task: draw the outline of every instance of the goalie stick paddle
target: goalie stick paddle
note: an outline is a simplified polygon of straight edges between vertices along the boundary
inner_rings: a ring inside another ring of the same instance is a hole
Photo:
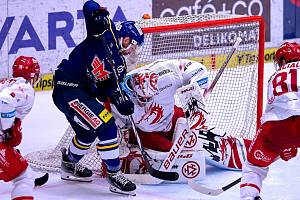
[[[34,186],[37,187],[44,185],[48,180],[49,179],[49,175],[50,174],[46,173],[44,175],[40,177],[35,179],[34,182]]]
[[[144,149],[141,142],[136,129],[132,115],[129,115],[129,119],[131,123],[133,130],[134,133],[137,140],[138,145],[141,151],[141,153],[145,162],[145,164],[150,175],[157,178],[164,180],[171,181],[175,181],[179,178],[179,174],[175,172],[168,172],[160,171],[156,169],[154,169],[150,163],[148,158],[151,158]],[[104,46],[104,50],[108,58],[108,62],[109,62],[112,68],[114,76],[115,76],[117,87],[123,100],[125,100],[125,98],[120,86],[118,79],[117,73],[115,68],[115,64],[112,58],[112,51],[108,45],[106,41],[105,37],[103,34],[100,36],[103,46]],[[112,29],[111,32],[114,36]],[[117,41],[115,40],[116,45],[117,45]],[[126,64],[124,60],[125,66]]]
[[[199,184],[198,184],[193,180],[190,179],[188,182],[188,185],[194,190],[200,193],[212,196],[217,196],[227,190],[231,188],[237,184],[241,181],[241,177],[221,188],[215,189],[208,188]]]
[[[205,91],[204,96],[206,100],[207,98],[212,91],[222,74],[230,60],[232,56],[238,47],[240,43],[243,40],[239,37],[237,37],[236,41],[231,49],[231,50],[227,56],[225,61],[224,62],[216,75],[216,76],[212,82],[209,87],[209,88]]]

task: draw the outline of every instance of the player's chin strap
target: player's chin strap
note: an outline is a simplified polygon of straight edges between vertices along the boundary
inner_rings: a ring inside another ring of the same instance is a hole
[[[190,179],[188,181],[189,186],[196,191],[207,195],[216,196],[229,189],[237,184],[241,181],[241,178],[239,178],[234,181],[230,183],[223,187],[216,189],[211,189],[201,185],[195,182],[194,180]],[[226,59],[218,72],[215,78],[212,82],[209,87],[205,92],[204,94],[204,98],[207,99],[209,95],[212,91],[216,84],[219,79],[227,66],[227,65],[231,58],[234,53],[242,40],[240,37],[238,37],[231,50],[227,56]]]
[[[129,119],[131,123],[137,142],[146,165],[147,169],[151,175],[157,178],[170,181],[175,181],[179,178],[179,174],[175,172],[164,172],[153,168],[149,161],[151,158],[144,149],[141,142],[136,129],[133,119],[132,115],[128,115]],[[112,58],[112,52],[111,48],[107,45],[106,39],[102,34],[100,37],[106,54],[109,62],[112,68],[114,76],[116,81],[117,87],[123,100],[125,100],[125,97],[121,89],[120,84],[118,80],[118,76],[115,68],[115,64],[113,59]],[[113,32],[111,27],[110,20],[108,20],[110,25],[109,27],[112,34],[117,47],[118,47],[117,40]],[[125,61],[124,64],[126,65]]]

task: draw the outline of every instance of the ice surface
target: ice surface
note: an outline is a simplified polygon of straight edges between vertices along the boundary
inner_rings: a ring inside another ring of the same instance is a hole
[[[228,200],[239,199],[239,187],[235,186],[217,197],[212,197],[200,194],[193,190],[186,184],[177,184],[143,185],[138,185],[137,196],[133,197],[122,196],[110,193],[108,189],[108,185],[105,180],[101,179],[97,180],[92,183],[82,183],[66,182],[62,181],[58,175],[50,174],[50,181],[44,186],[35,190],[35,199],[38,200],[101,200],[112,199],[116,200],[123,199],[148,200],[200,200],[211,199]],[[23,122],[23,128],[24,138],[20,148],[21,152],[24,154],[34,151],[55,147],[67,128],[67,122],[63,115],[56,108],[52,102],[51,96],[51,92],[38,92],[36,95],[36,100],[32,111]],[[288,162],[278,161],[271,166],[269,174],[264,183],[261,195],[264,200],[299,200],[300,176],[300,155]],[[212,167],[207,167],[207,177],[202,183],[209,187],[214,188],[221,187],[241,176],[240,172],[226,171]],[[10,183],[0,182],[0,200],[9,200],[12,187]],[[270,63],[265,66],[265,77],[268,77],[274,71]],[[34,174],[38,177],[40,173]]]

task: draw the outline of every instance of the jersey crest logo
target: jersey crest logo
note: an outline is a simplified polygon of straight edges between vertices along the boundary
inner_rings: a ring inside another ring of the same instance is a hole
[[[154,115],[154,119],[151,121],[150,125],[151,125],[155,124],[159,122],[163,116],[163,110],[162,106],[155,104],[151,104],[150,108],[148,110],[145,115],[141,116],[143,117],[136,123],[138,124],[143,120],[144,120],[148,121],[150,117]]]
[[[147,119],[152,115],[156,116],[155,117],[150,124],[151,125],[159,122],[160,120],[163,116],[163,111],[162,106],[158,105],[155,104],[154,106],[153,103],[150,107],[149,117],[148,115]]]
[[[92,62],[92,69],[93,67],[92,73],[97,80],[103,81],[108,79],[111,72],[106,70],[105,71],[105,66],[103,62],[97,57],[99,56],[95,56]]]

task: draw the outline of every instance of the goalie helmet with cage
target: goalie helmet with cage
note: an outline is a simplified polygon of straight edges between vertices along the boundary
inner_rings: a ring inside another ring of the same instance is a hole
[[[277,70],[282,66],[287,63],[295,61],[300,61],[300,46],[298,43],[294,42],[286,42],[282,44],[276,52],[275,55],[274,59],[275,65],[276,70]]]
[[[139,103],[143,104],[151,102],[158,89],[157,90],[158,75],[154,72],[149,69],[144,69],[133,75],[132,80],[132,85],[133,91]]]
[[[23,56],[19,56],[15,61],[12,68],[12,75],[14,78],[18,77],[22,77],[28,81],[30,82],[30,84],[34,86],[39,80],[40,78],[40,67],[38,61],[33,57]]]

